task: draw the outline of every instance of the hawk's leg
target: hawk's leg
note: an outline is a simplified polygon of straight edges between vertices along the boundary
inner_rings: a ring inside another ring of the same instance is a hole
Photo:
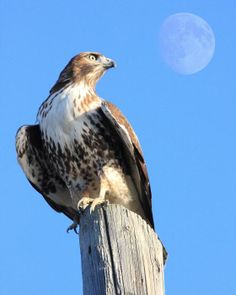
[[[85,210],[90,204],[90,213],[92,213],[95,209],[97,205],[107,203],[108,201],[107,199],[106,201],[106,196],[109,191],[108,189],[109,185],[106,178],[105,178],[104,174],[101,174],[100,177],[100,189],[99,196],[95,198],[93,198],[89,197],[89,194],[86,190],[83,194],[83,195],[82,199],[78,202],[77,206],[78,210]]]

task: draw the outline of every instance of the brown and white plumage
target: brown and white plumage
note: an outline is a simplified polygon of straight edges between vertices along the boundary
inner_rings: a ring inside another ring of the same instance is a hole
[[[83,208],[90,204],[92,211],[98,203],[108,202],[120,204],[142,216],[150,225],[154,227],[151,204],[151,194],[148,176],[140,145],[134,131],[129,123],[116,106],[98,97],[95,91],[96,83],[106,70],[114,66],[113,61],[98,53],[85,52],[74,57],[61,73],[57,81],[51,90],[49,96],[40,107],[37,118],[39,125],[24,126],[19,129],[16,136],[16,147],[18,160],[29,181],[43,196],[52,208],[65,214],[73,220],[78,221],[78,208]]]

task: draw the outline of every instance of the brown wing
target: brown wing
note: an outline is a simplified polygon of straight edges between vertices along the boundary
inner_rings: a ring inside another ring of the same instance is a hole
[[[149,180],[147,170],[140,145],[137,137],[133,129],[130,124],[121,112],[116,106],[109,102],[104,101],[102,104],[101,109],[108,120],[111,127],[113,127],[114,132],[118,133],[120,139],[122,143],[125,148],[126,154],[126,159],[131,160],[129,161],[130,169],[132,172],[132,178],[139,194],[140,202],[145,214],[147,219],[152,227],[154,228],[154,224],[152,212],[151,197],[151,192]]]
[[[17,158],[20,165],[31,185],[43,196],[46,201],[52,208],[58,212],[62,212],[68,217],[73,220],[77,212],[72,208],[72,204],[70,195],[68,190],[65,184],[62,180],[54,170],[53,167],[49,167],[48,162],[45,151],[43,148],[39,126],[40,125],[33,125],[31,126],[22,126],[18,131],[16,135],[16,146]]]

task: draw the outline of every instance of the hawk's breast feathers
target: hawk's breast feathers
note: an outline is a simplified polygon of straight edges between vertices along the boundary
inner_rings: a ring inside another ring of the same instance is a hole
[[[97,53],[82,53],[71,60],[60,75],[58,80],[51,90],[48,99],[41,105],[37,118],[40,125],[24,126],[19,129],[16,138],[16,148],[19,162],[29,181],[44,197],[49,204],[56,210],[64,213],[73,220],[78,213],[78,207],[90,203],[94,206],[107,200],[112,203],[120,204],[142,216],[153,227],[153,222],[151,204],[151,194],[148,176],[146,167],[138,140],[131,126],[119,110],[112,103],[104,101],[96,95],[95,90],[96,82],[108,68],[114,66],[114,62]]]

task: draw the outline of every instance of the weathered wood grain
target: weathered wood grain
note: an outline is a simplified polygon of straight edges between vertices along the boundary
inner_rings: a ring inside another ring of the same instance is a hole
[[[136,295],[164,295],[163,247],[155,232],[152,229],[141,217],[121,206],[115,205],[110,205],[102,207],[98,206],[91,215],[88,207],[80,220],[80,233],[79,231],[81,254],[83,282],[83,289],[84,295],[111,295],[115,294]]]

